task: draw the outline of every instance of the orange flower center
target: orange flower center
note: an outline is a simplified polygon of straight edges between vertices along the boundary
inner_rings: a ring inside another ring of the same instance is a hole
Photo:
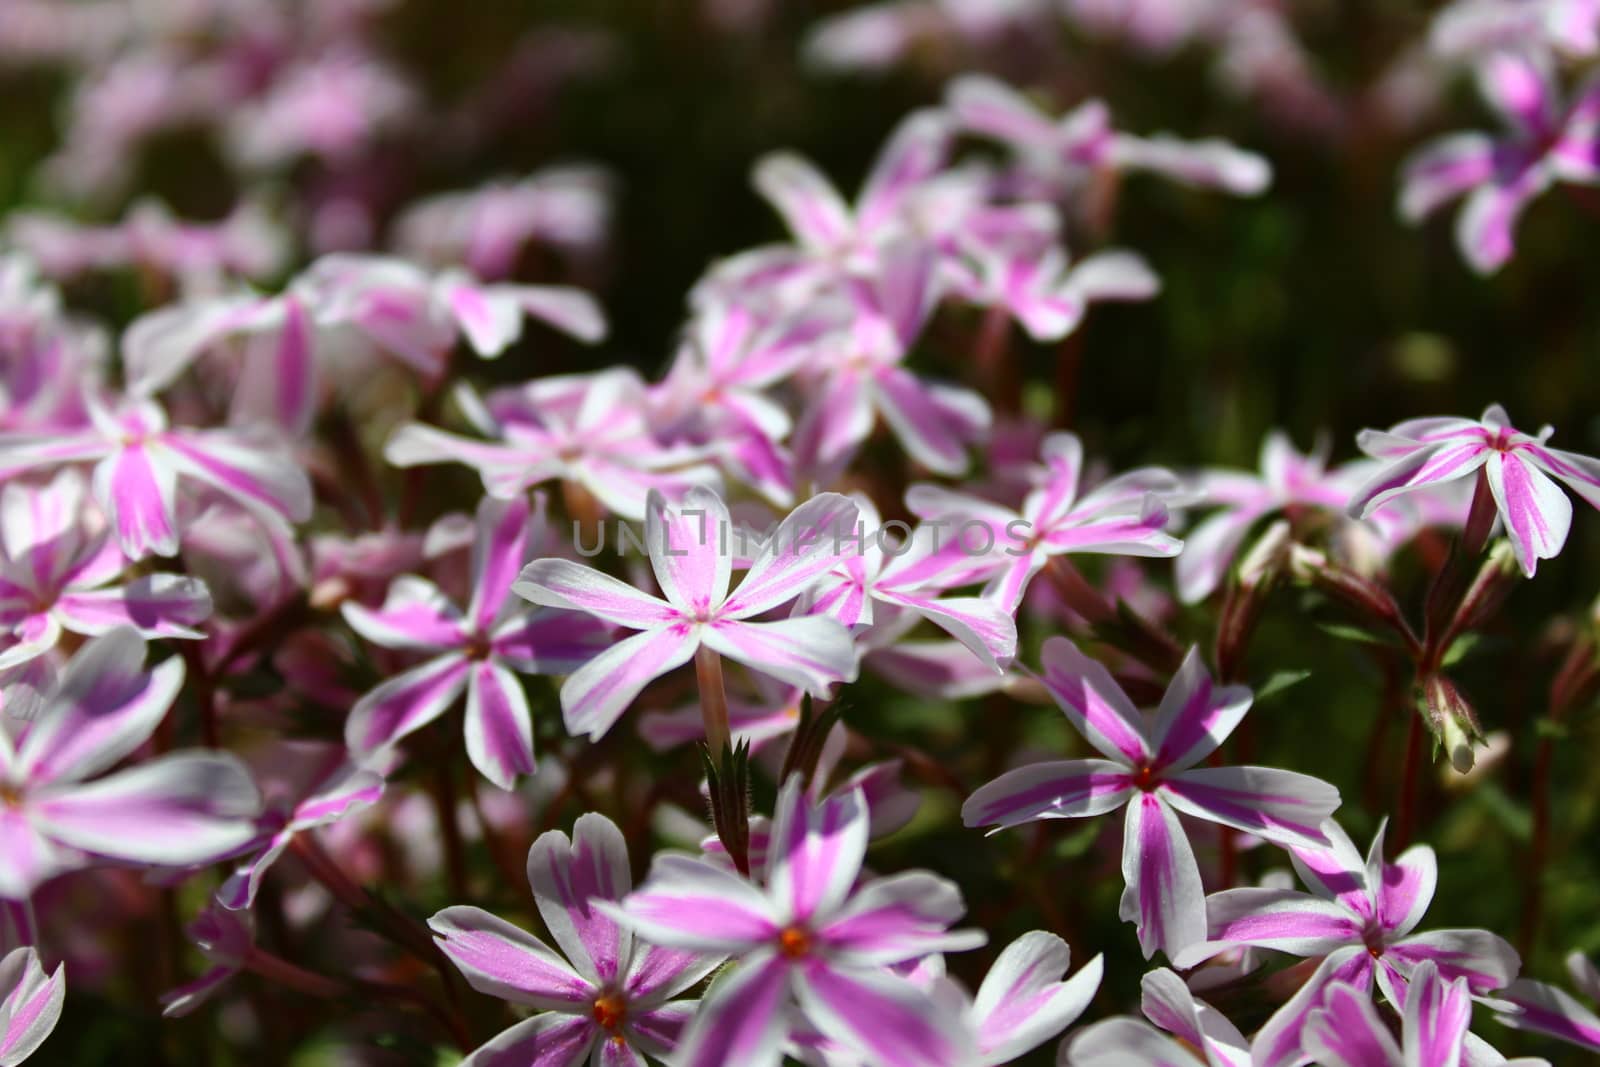
[[[626,1018],[627,1006],[626,1000],[618,993],[604,993],[594,1001],[592,1009],[593,1018],[601,1028],[614,1033],[621,1027]]]
[[[1147,792],[1151,791],[1157,786],[1157,775],[1154,766],[1147,764],[1140,767],[1133,777],[1133,782],[1138,789]]]
[[[792,959],[800,958],[805,956],[810,952],[812,941],[811,936],[806,930],[792,926],[784,929],[780,934],[778,940],[779,948],[783,955]]]

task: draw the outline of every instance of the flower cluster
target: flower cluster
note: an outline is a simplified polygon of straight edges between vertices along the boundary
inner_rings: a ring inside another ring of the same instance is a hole
[[[1320,74],[1283,6],[1258,0],[885,0],[813,26],[802,54],[832,72],[926,66],[941,83],[892,128],[853,197],[801,153],[769,150],[750,161],[750,182],[786,235],[717,257],[689,287],[658,373],[615,350],[641,332],[606,292],[636,199],[605,167],[571,160],[438,190],[415,155],[493,156],[508,104],[550,103],[556,83],[607,67],[613,44],[550,26],[521,38],[481,90],[446,105],[385,33],[403,13],[383,0],[16,4],[0,16],[0,63],[57,68],[72,84],[59,147],[36,178],[72,208],[15,210],[0,226],[0,1067],[58,1045],[135,971],[196,1056],[285,1063],[323,1045],[353,1063],[404,1044],[468,1064],[555,1067],[995,1067],[1005,1063],[1468,1067],[1552,1038],[1600,1052],[1600,1017],[1540,974],[1556,740],[1600,695],[1600,626],[1586,614],[1530,636],[1502,623],[1501,607],[1597,524],[1571,498],[1600,510],[1600,460],[1514,426],[1508,411],[1410,419],[1302,450],[1284,429],[1265,434],[1256,471],[1196,462],[1091,419],[1094,327],[1164,295],[1167,246],[1122,247],[1125,178],[1215,212],[1273,200],[1275,182],[1306,180],[1210,130],[1150,133],[1115,101],[1028,74],[1072,37],[1129,46],[1149,65],[1201,48],[1233,90],[1300,132],[1347,139],[1368,105]],[[1599,184],[1600,89],[1574,77],[1597,48],[1600,4],[1560,0],[1459,0],[1433,17],[1428,46],[1389,75],[1473,71],[1509,133],[1447,135],[1405,165],[1400,210],[1413,222],[1461,196],[1460,250],[1480,274],[1507,264],[1520,211],[1549,187]],[[1470,906],[1466,817],[1503,824],[1527,858],[1517,945]],[[141,158],[194,135],[238,199],[220,220],[187,220],[145,189]],[[706,24],[759,37],[766,5],[719,3]],[[1600,998],[1600,978],[1580,950],[1568,962],[1579,994]],[[1547,709],[1536,724],[1525,689],[1554,657]],[[1527,749],[1528,775],[1495,774]]]

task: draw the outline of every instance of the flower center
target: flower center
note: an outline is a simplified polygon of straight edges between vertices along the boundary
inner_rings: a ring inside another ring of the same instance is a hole
[[[627,1012],[627,1002],[621,994],[614,992],[606,992],[595,999],[592,1008],[592,1015],[597,1025],[614,1034],[618,1031],[625,1021]]]
[[[793,959],[801,958],[809,954],[812,946],[812,938],[809,932],[797,926],[790,926],[781,931],[778,938],[779,951],[786,957]]]
[[[464,650],[465,657],[476,661],[487,660],[490,656],[492,651],[491,642],[486,635],[475,632],[468,637]]]
[[[1377,922],[1369,923],[1363,933],[1363,939],[1369,954],[1375,960],[1381,958],[1385,949],[1383,930]]]
[[[0,808],[18,808],[22,806],[23,795],[20,787],[8,783],[0,782]]]
[[[1143,764],[1133,776],[1133,784],[1140,790],[1146,792],[1152,791],[1157,787],[1158,781],[1156,768],[1151,764]]]

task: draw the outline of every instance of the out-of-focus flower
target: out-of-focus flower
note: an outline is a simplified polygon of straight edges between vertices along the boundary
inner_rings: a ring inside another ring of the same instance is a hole
[[[425,662],[379,684],[353,707],[346,722],[346,740],[353,754],[363,760],[432,722],[467,694],[465,733],[468,756],[481,774],[503,789],[511,789],[519,775],[534,773],[533,725],[527,699],[516,674],[562,674],[579,668],[607,646],[607,629],[586,615],[550,610],[529,610],[510,599],[511,583],[530,555],[539,551],[544,534],[542,506],[536,515],[524,497],[508,502],[486,499],[479,505],[472,565],[472,601],[464,615],[437,586],[416,575],[396,579],[383,606],[375,610],[348,601],[342,608],[347,623],[366,639],[381,646],[430,654]]]
[[[804,503],[777,525],[736,590],[729,592],[733,545],[744,533],[733,526],[726,504],[712,491],[696,487],[670,507],[658,491],[651,491],[646,510],[646,551],[665,600],[640,591],[609,575],[567,560],[543,558],[527,565],[513,591],[535,603],[587,612],[611,623],[641,632],[618,643],[573,673],[562,686],[561,697],[569,733],[602,736],[651,680],[687,662],[701,646],[815,694],[824,696],[832,684],[855,677],[857,656],[848,631],[832,619],[812,614],[765,622],[750,621],[799,598],[834,561],[833,544],[856,519],[856,503],[836,493],[821,494]]]
[[[1545,983],[1527,979],[1520,979],[1496,995],[1496,1000],[1503,1003],[1496,1017],[1502,1024],[1518,1029],[1550,1036],[1600,1054],[1600,1017],[1561,989]],[[1571,952],[1566,959],[1566,967],[1574,987],[1591,1001],[1600,1003],[1600,973],[1592,962],[1580,952]]]
[[[437,266],[463,265],[479,279],[494,280],[511,276],[522,249],[529,243],[546,244],[583,255],[595,254],[607,238],[611,212],[611,180],[605,171],[593,166],[571,165],[547,168],[517,181],[494,181],[471,191],[441,194],[419,201],[404,211],[395,222],[395,247],[405,255],[423,259]]]
[[[274,442],[228,430],[206,430],[169,426],[165,412],[153,399],[128,398],[110,409],[92,394],[88,399],[91,426],[80,430],[46,434],[28,433],[0,434],[0,475],[94,462],[92,483],[95,500],[109,520],[123,552],[136,561],[150,555],[176,555],[181,537],[177,516],[179,484],[213,490],[233,500],[265,524],[281,526],[309,519],[313,497],[305,471]]]
[[[1033,764],[1012,770],[973,792],[961,809],[965,825],[1004,828],[1035,820],[1095,816],[1128,806],[1122,863],[1127,888],[1121,902],[1121,917],[1137,923],[1140,943],[1147,959],[1158,946],[1171,958],[1205,938],[1205,905],[1199,869],[1176,813],[1231,827],[1287,846],[1323,846],[1327,842],[1320,825],[1339,806],[1339,791],[1319,779],[1282,769],[1253,766],[1196,766],[1224,741],[1248,711],[1252,697],[1244,686],[1215,687],[1195,650],[1191,650],[1168,687],[1153,722],[1141,715],[1103,665],[1083,655],[1066,637],[1048,640],[1042,653],[1043,683],[1076,729],[1107,758]]]
[[[96,388],[102,380],[108,345],[103,331],[63,315],[59,291],[39,280],[37,267],[31,259],[19,254],[0,255],[0,431],[46,431],[80,427],[87,417],[82,399],[86,388]]]
[[[204,583],[192,577],[165,573],[146,574],[119,585],[111,584],[127,570],[128,562],[87,499],[81,474],[68,468],[44,486],[15,481],[0,490],[0,675],[54,649],[64,631],[93,636],[126,625],[146,637],[201,638],[197,626],[211,614],[211,600]]]
[[[560,831],[545,832],[530,849],[526,869],[538,909],[565,960],[538,938],[476,907],[456,906],[439,911],[428,921],[439,947],[476,990],[536,1009],[536,1014],[497,1035],[464,1062],[482,1067],[513,1062],[546,1065],[643,1065],[645,1055],[669,1058],[699,1001],[676,999],[719,963],[725,953],[685,951],[645,943],[602,906],[624,900],[633,887],[626,846],[620,830],[606,817],[591,812],[576,820],[571,841]]]
[[[46,974],[34,947],[18,947],[0,959],[0,1067],[14,1067],[30,1057],[54,1030],[61,1014],[65,993],[64,967],[59,965],[53,973]]]
[[[702,448],[660,445],[648,420],[645,387],[635,372],[621,367],[588,375],[552,376],[492,392],[482,400],[462,387],[455,392],[458,403],[477,430],[492,441],[474,440],[414,422],[400,427],[385,446],[384,456],[393,466],[405,467],[448,462],[464,464],[478,471],[489,494],[506,500],[554,479],[581,487],[612,512],[627,519],[643,519],[648,492],[655,490],[677,497],[693,485],[717,482],[716,470],[705,463]]]
[[[1134,1062],[1213,1067],[1249,1067],[1251,1046],[1234,1024],[1209,1004],[1193,996],[1186,982],[1172,971],[1162,967],[1148,972],[1142,980],[1142,1011],[1150,1023],[1122,1015],[1090,1025],[1072,1039],[1063,1059],[1076,1067],[1120,1067]]]
[[[213,899],[188,926],[186,932],[189,938],[212,965],[193,980],[162,994],[160,999],[165,1017],[176,1018],[188,1015],[205,1003],[244,968],[254,948],[254,924],[251,912],[227,910]]]
[[[17,730],[14,721],[0,720],[0,849],[7,861],[0,865],[0,899],[24,899],[49,877],[104,859],[147,866],[180,867],[222,858],[252,839],[260,799],[247,770],[232,754],[182,751],[139,763],[105,777],[95,778],[140,747],[157,727],[181,688],[184,663],[174,656],[147,673],[144,668],[145,642],[130,629],[118,629],[90,641],[70,661],[37,717]]]
[[[801,48],[806,61],[819,69],[837,71],[879,71],[890,67],[925,47],[972,46],[980,49],[1007,39],[1010,34],[1049,27],[1052,6],[1049,0],[882,0],[825,18],[811,28]]]
[[[1422,148],[1404,167],[1398,211],[1407,221],[1415,223],[1454,199],[1468,197],[1456,220],[1456,240],[1465,259],[1480,275],[1495,272],[1513,256],[1515,224],[1526,205],[1559,181],[1589,186],[1600,184],[1600,81],[1591,80],[1579,88],[1569,104],[1563,106],[1553,72],[1539,59],[1512,52],[1496,52],[1480,62],[1478,82],[1483,96],[1507,124],[1508,132],[1500,138],[1477,132],[1450,134]]]
[[[861,542],[860,550],[846,555],[815,584],[808,598],[809,608],[855,628],[888,621],[879,615],[906,612],[929,620],[949,633],[998,673],[1015,656],[1017,635],[1014,618],[1004,606],[986,598],[942,596],[952,585],[967,584],[966,559],[952,532],[942,553],[933,543],[925,526],[910,534],[910,543],[890,552],[882,541],[886,532],[875,506],[863,495],[856,495],[858,514],[856,533]]]
[[[1099,955],[1090,960],[1069,980],[1063,980],[1072,960],[1069,946],[1059,937],[1044,931],[1031,931],[1007,946],[986,974],[973,1003],[973,1027],[977,1035],[978,1067],[996,1067],[1013,1061],[1060,1033],[1082,1014],[1100,985],[1104,962]]]
[[[1600,47],[1600,4],[1592,0],[1455,0],[1436,13],[1429,28],[1428,45],[1435,54],[1454,59],[1480,57],[1494,52],[1551,48],[1573,56],[1592,56]]]
[[[1319,1008],[1330,983],[1344,982],[1367,994],[1375,981],[1392,1005],[1408,1004],[1410,981],[1423,963],[1432,962],[1446,981],[1465,979],[1470,995],[1479,996],[1507,986],[1516,976],[1521,960],[1510,944],[1486,930],[1458,929],[1414,933],[1433,898],[1438,870],[1433,850],[1424,844],[1410,847],[1391,864],[1383,858],[1384,833],[1381,827],[1365,860],[1342,829],[1330,820],[1324,827],[1332,847],[1316,849],[1295,846],[1290,853],[1296,870],[1312,893],[1272,888],[1247,888],[1222,891],[1207,898],[1207,941],[1182,960],[1185,966],[1226,947],[1249,946],[1322,959],[1315,973],[1273,1016],[1255,1037],[1255,1063],[1271,1067],[1297,1062],[1311,1014]]]
[[[1381,469],[1353,494],[1349,506],[1351,515],[1364,518],[1397,497],[1485,470],[1490,491],[1524,573],[1532,578],[1539,560],[1554,557],[1564,545],[1571,525],[1572,504],[1551,479],[1558,479],[1591,505],[1600,508],[1600,459],[1546,447],[1553,428],[1545,427],[1537,437],[1515,430],[1502,406],[1491,405],[1478,421],[1451,416],[1407,420],[1385,431],[1363,430],[1357,443],[1364,452],[1385,462]]]
[[[737,964],[715,980],[685,1033],[676,1062],[686,1067],[739,1063],[745,1067],[775,1067],[781,1061],[786,1038],[800,1020],[829,1040],[883,1067],[930,1067],[967,1060],[975,1043],[961,1012],[945,1012],[929,994],[891,968],[932,954],[970,949],[984,943],[982,932],[949,929],[965,909],[956,886],[926,871],[908,871],[890,877],[859,881],[868,835],[868,813],[860,791],[832,795],[814,807],[794,777],[781,790],[773,820],[763,886],[754,885],[720,862],[675,854],[657,856],[647,881],[620,905],[600,908],[650,942],[689,951],[736,957]]]
[[[230,117],[229,146],[236,159],[250,167],[273,167],[288,163],[305,154],[335,165],[346,162],[412,119],[419,102],[413,89],[398,73],[372,57],[352,51],[335,51],[325,56],[309,58],[281,74],[263,97],[235,110]]]
[[[1256,195],[1270,184],[1271,168],[1265,159],[1218,139],[1187,142],[1165,134],[1144,138],[1118,132],[1111,125],[1109,110],[1102,101],[1090,100],[1056,121],[1046,116],[1015,90],[992,78],[970,74],[954,81],[947,91],[947,105],[962,129],[1003,142],[1015,151],[1024,169],[1063,189],[1074,188],[1095,171],[1150,171],[1187,184],[1215,188],[1239,195]]]
[[[1164,531],[1170,517],[1162,496],[1177,494],[1182,487],[1174,474],[1159,468],[1142,468],[1111,479],[1079,497],[1083,465],[1082,444],[1074,434],[1053,434],[1040,446],[1045,468],[1040,484],[1027,496],[1019,512],[974,496],[931,485],[914,485],[907,493],[907,507],[923,521],[944,523],[964,544],[974,531],[983,535],[979,554],[987,555],[993,576],[985,596],[991,596],[1006,610],[1015,612],[1031,580],[1055,556],[1070,553],[1096,553],[1164,557],[1178,555],[1183,543]]]
[[[297,834],[329,825],[351,813],[372,806],[382,797],[385,786],[383,776],[373,770],[352,765],[340,750],[334,754],[331,769],[327,757],[321,761],[322,773],[314,775],[303,795],[270,801],[258,825],[263,838],[258,842],[260,849],[241,863],[217,891],[216,900],[222,907],[235,911],[251,908],[263,877],[292,842]],[[280,751],[284,758],[306,758],[314,755],[286,746]]]

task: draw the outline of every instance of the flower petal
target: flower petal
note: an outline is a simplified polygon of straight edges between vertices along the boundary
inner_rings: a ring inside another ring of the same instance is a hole
[[[524,563],[529,541],[528,533],[531,511],[526,497],[519,496],[513,500],[503,502],[486,497],[478,506],[475,527],[475,539],[471,560],[471,580],[472,598],[466,615],[480,632],[487,632],[493,625]]]
[[[1327,989],[1321,1006],[1309,1013],[1301,1040],[1303,1051],[1318,1063],[1333,1067],[1402,1067],[1401,1052],[1373,1005],[1370,994],[1343,983],[1335,983]],[[1445,1067],[1444,1061],[1439,1061],[1438,1067]]]
[[[1113,760],[1129,766],[1150,761],[1153,752],[1142,717],[1103,664],[1086,656],[1066,637],[1053,637],[1045,642],[1041,654],[1044,685],[1072,723],[1092,746]]]
[[[795,992],[805,1018],[824,1035],[853,1050],[877,1067],[936,1067],[965,1062],[971,1056],[973,1039],[959,1013],[951,1013],[906,979],[884,970],[842,969],[819,961],[798,971]]]
[[[351,710],[345,725],[345,739],[353,755],[364,757],[394,743],[438,718],[456,702],[467,685],[470,661],[457,652],[448,652],[381,683],[361,698]]]
[[[646,883],[629,895],[620,908],[600,906],[652,944],[704,952],[738,953],[774,938],[780,929],[767,897],[740,876],[725,867],[685,855],[668,853],[656,856]]]
[[[462,1061],[460,1067],[577,1067],[589,1060],[595,1042],[604,1033],[587,1015],[572,1015],[551,1011],[530,1017],[501,1032]]]
[[[850,238],[854,228],[849,209],[826,178],[811,164],[791,153],[775,153],[764,157],[757,163],[753,177],[755,188],[782,216],[791,233],[802,246],[817,251],[835,248]]]
[[[1538,560],[1555,557],[1564,544],[1570,529],[1572,513],[1571,501],[1551,479],[1518,454],[1496,451],[1488,457],[1486,468],[1489,486],[1522,570],[1528,578],[1534,575]]]
[[[166,460],[166,455],[144,445],[126,445],[96,465],[93,477],[94,494],[99,505],[111,519],[119,544],[130,559],[137,560],[151,554],[173,557],[177,552],[179,537],[175,517],[176,471]]]
[[[834,620],[817,616],[803,616],[771,622],[720,621],[701,630],[701,638],[705,644],[725,656],[758,671],[819,696],[825,695],[833,684],[854,679],[857,673],[856,648],[850,633]]]
[[[859,875],[866,848],[869,822],[864,800],[859,791],[831,795],[816,803],[802,787],[798,775],[785,783],[775,807],[767,875],[768,891],[791,921],[800,922],[830,915],[845,899]]]
[[[632,935],[592,905],[597,901],[621,902],[633,888],[626,844],[618,827],[603,815],[588,812],[576,821],[571,840],[559,830],[549,831],[536,840],[528,855],[527,872],[536,903],[550,933],[580,974],[598,986],[617,981],[629,954]]]
[[[609,622],[635,629],[646,629],[674,621],[680,617],[680,612],[670,604],[599,571],[564,559],[548,558],[533,561],[526,566],[512,586],[512,591],[535,604],[587,612]]]
[[[1136,922],[1140,944],[1147,960],[1160,947],[1171,959],[1187,947],[1203,940],[1206,932],[1206,904],[1199,871],[1189,843],[1174,812],[1154,794],[1145,793],[1129,804],[1125,828],[1122,865],[1126,885],[1118,911],[1123,920]]]
[[[1544,983],[1521,978],[1496,996],[1497,1000],[1508,1003],[1513,1010],[1497,1013],[1496,1017],[1502,1024],[1517,1029],[1547,1035],[1592,1051],[1600,1052],[1600,1017],[1562,990]]]
[[[102,634],[120,626],[132,627],[145,637],[197,638],[203,635],[196,627],[210,617],[212,610],[211,594],[202,580],[182,575],[158,573],[143,576],[118,587],[62,593],[55,603],[55,612],[65,626],[77,633],[89,635]]]
[[[1007,1064],[1060,1033],[1081,1015],[1099,987],[1103,971],[1103,957],[1095,956],[1068,981],[1063,981],[1070,964],[1070,950],[1065,941],[1045,931],[1031,931],[1006,947],[986,975],[974,1001],[979,1056],[983,1064]]]
[[[700,1009],[688,1025],[673,1061],[676,1067],[724,1067],[735,1063],[743,1067],[778,1067],[789,1028],[789,968],[776,960],[771,952],[759,952],[745,957],[739,964],[718,976],[700,1003]]]
[[[476,769],[498,787],[508,790],[514,788],[517,777],[536,772],[533,730],[527,697],[520,682],[511,671],[495,663],[480,661],[472,664],[468,682],[464,735],[468,756]]]
[[[591,660],[568,677],[560,690],[564,719],[569,734],[597,739],[605,734],[639,694],[652,680],[685,663],[693,656],[700,640],[697,628],[680,623],[653,628],[625,639]]]
[[[855,501],[838,493],[824,493],[811,498],[786,517],[766,543],[757,549],[753,564],[733,594],[723,603],[723,616],[744,619],[765,613],[796,598],[839,562],[843,552],[845,533],[855,534],[858,508]]]
[[[963,823],[969,827],[990,826],[1006,828],[1037,819],[1084,817],[1107,813],[1126,803],[1135,790],[1125,765],[1105,760],[1081,760],[1044,762],[1013,769],[975,790],[962,806]]]
[[[481,909],[469,906],[452,906],[437,913],[427,921],[437,944],[475,990],[510,1001],[546,1010],[569,1011],[580,1005],[586,1011],[596,995],[596,989],[541,940]]]
[[[1406,1067],[1457,1067],[1462,1061],[1464,1044],[1471,1020],[1472,1002],[1465,978],[1448,983],[1441,979],[1433,962],[1423,962],[1412,972],[1404,1010],[1402,1028]]]
[[[387,648],[434,651],[457,648],[466,643],[466,624],[459,610],[446,594],[430,581],[414,575],[402,575],[391,581],[383,606],[374,610],[350,599],[341,604],[341,613],[351,628],[368,641]]]
[[[10,1067],[29,1058],[53,1031],[61,1014],[66,986],[63,966],[59,964],[53,973],[47,975],[39,961],[36,950],[30,947],[18,947],[0,959],[0,993],[5,997],[0,1002],[0,1063]]]
[[[1247,887],[1212,894],[1206,901],[1208,942],[1213,945],[1244,945],[1273,949],[1307,957],[1327,954],[1342,946],[1362,941],[1363,928],[1360,921],[1342,906],[1307,894],[1285,889]]]
[[[1190,767],[1214,751],[1231,733],[1249,709],[1253,698],[1249,689],[1242,686],[1215,686],[1200,656],[1198,647],[1192,647],[1165,691],[1150,733],[1157,750],[1155,760],[1158,766],[1173,771]]]
[[[1319,827],[1340,804],[1339,790],[1318,778],[1276,768],[1241,766],[1237,767],[1194,767],[1163,783],[1161,791],[1167,802],[1184,814],[1232,827],[1284,846],[1323,847],[1328,843]]]
[[[650,491],[646,506],[646,546],[657,581],[667,601],[689,616],[704,618],[725,600],[731,572],[731,553],[726,545],[731,532],[731,520],[726,506],[718,494],[704,487],[691,487],[679,503],[670,506],[658,490]]]

